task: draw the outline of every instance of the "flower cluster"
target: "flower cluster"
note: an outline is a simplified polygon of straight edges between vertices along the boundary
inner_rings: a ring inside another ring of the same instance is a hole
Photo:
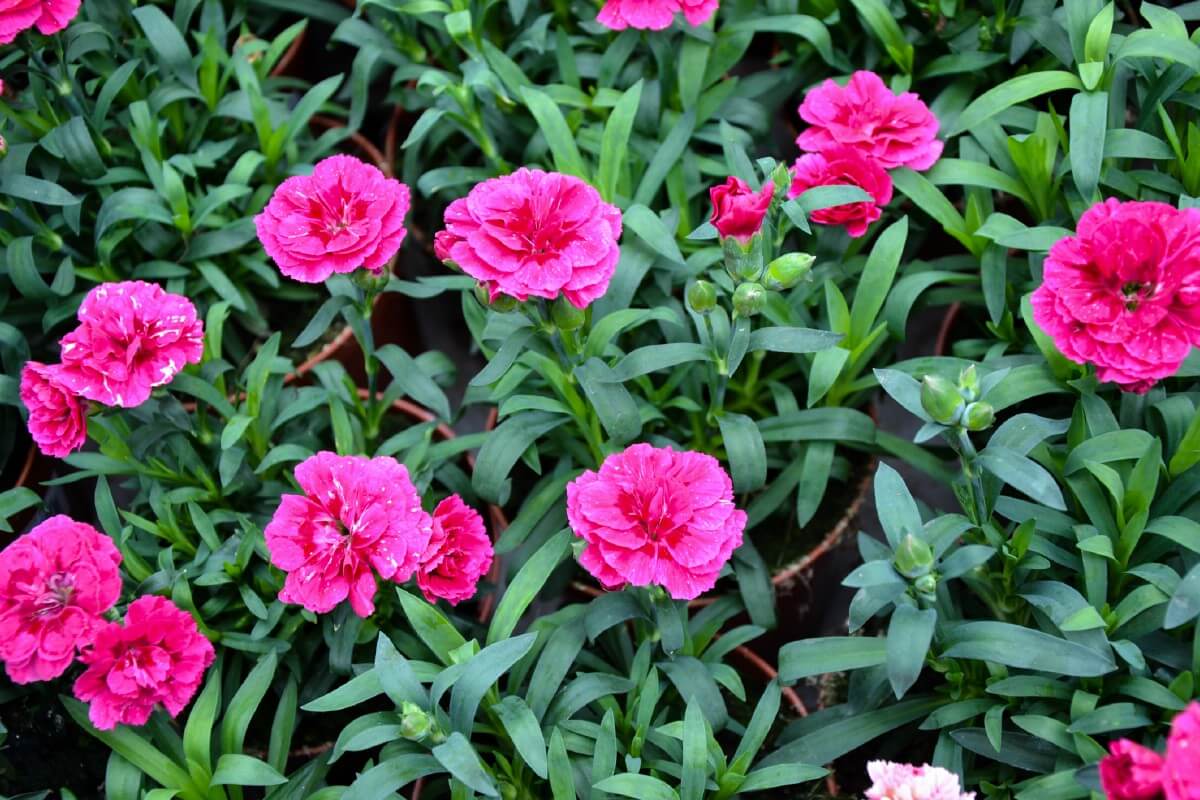
[[[82,0],[0,0],[0,44],[10,44],[21,33],[35,26],[41,34],[49,35],[65,29],[78,12]]]
[[[1100,381],[1117,383],[1125,391],[1144,393],[1158,381],[1175,373],[1194,346],[1200,346],[1200,209],[1181,209],[1159,202],[1123,202],[1112,198],[1091,208],[1080,218],[1075,234],[1055,242],[1044,263],[1042,283],[1031,297],[1035,321],[1054,341],[1059,350],[1073,362],[1094,364]]]
[[[297,465],[295,478],[305,495],[285,495],[264,532],[272,563],[287,574],[279,597],[283,602],[297,604],[316,613],[327,613],[347,598],[356,614],[366,618],[374,612],[377,577],[400,584],[417,574],[420,587],[427,597],[441,597],[456,603],[473,595],[478,580],[490,567],[493,552],[478,513],[467,507],[456,494],[442,503],[433,516],[422,510],[420,497],[405,467],[389,456],[369,458],[321,452]]]
[[[734,506],[731,480],[714,457],[704,454],[636,444],[606,459],[598,471],[587,471],[567,485],[567,516],[572,531],[587,543],[578,560],[606,588],[659,585],[675,599],[691,600],[713,587],[723,567],[742,542],[747,516]]]
[[[19,684],[50,680],[61,676],[77,658],[87,667],[74,686],[75,696],[90,703],[89,716],[99,729],[110,729],[119,724],[144,725],[156,704],[163,704],[173,717],[179,713],[194,695],[215,653],[210,642],[200,633],[192,616],[159,596],[143,596],[129,606],[123,626],[105,618],[120,597],[122,582],[119,572],[122,556],[109,538],[91,526],[61,515],[49,518],[0,551],[0,655],[10,679]]]
[[[1168,740],[1165,756],[1129,740],[1123,739],[1112,742],[1109,747],[1109,753],[1100,763],[1101,784],[1108,800],[1194,800],[1200,796],[1200,702],[1194,702],[1174,718]]]
[[[673,22],[676,14],[682,13],[690,26],[701,26],[714,15],[719,5],[719,0],[606,0],[605,4],[596,20],[612,30],[623,30],[627,28],[650,30],[662,30],[668,28]]]
[[[873,784],[865,793],[866,800],[974,800],[975,793],[962,791],[958,775],[943,768],[926,765],[917,766],[883,761],[868,762],[868,772]]]
[[[101,284],[89,291],[78,311],[78,326],[60,340],[61,363],[53,366],[30,361],[23,368],[19,396],[29,412],[28,426],[31,436],[45,454],[63,458],[86,442],[87,401],[125,408],[136,407],[148,400],[154,388],[168,383],[188,364],[199,363],[203,352],[203,329],[192,303],[187,298],[165,292],[160,286],[140,281]]]
[[[410,190],[403,183],[387,177],[376,167],[349,155],[334,155],[316,164],[311,175],[289,177],[277,188],[266,207],[255,219],[259,241],[284,275],[304,283],[321,283],[334,274],[352,273],[361,267],[379,274],[398,251],[406,235],[404,220],[410,205]]]
[[[799,115],[809,126],[797,137],[797,145],[804,153],[795,163],[789,196],[795,197],[816,186],[847,185],[862,188],[872,199],[819,210],[811,218],[819,224],[844,226],[851,237],[863,236],[870,224],[880,217],[882,207],[891,201],[893,189],[887,170],[902,167],[925,171],[938,161],[944,145],[937,137],[939,121],[915,93],[907,92],[898,95],[892,92],[875,72],[857,70],[843,87],[829,79],[807,93],[799,109]]]

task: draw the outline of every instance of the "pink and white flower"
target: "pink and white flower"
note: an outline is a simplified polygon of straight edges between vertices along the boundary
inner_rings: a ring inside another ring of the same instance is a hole
[[[868,773],[873,783],[865,794],[866,800],[974,800],[975,793],[962,791],[958,776],[954,773],[939,767],[924,765],[919,766],[881,761],[868,762]]]

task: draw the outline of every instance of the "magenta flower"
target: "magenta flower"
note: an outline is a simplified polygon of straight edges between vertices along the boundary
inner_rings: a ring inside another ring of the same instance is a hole
[[[1163,768],[1163,787],[1167,800],[1195,800],[1200,797],[1200,702],[1193,702],[1174,719],[1168,740],[1166,756]]]
[[[28,361],[22,370],[19,393],[22,402],[29,411],[27,426],[31,437],[45,455],[62,458],[81,448],[86,441],[86,404],[64,386],[60,378],[61,367],[45,365],[39,362]]]
[[[676,13],[683,13],[689,25],[698,26],[708,21],[719,6],[719,0],[607,0],[597,18],[598,22],[612,30],[623,30],[629,28],[652,30],[662,30],[668,28],[672,23]]]
[[[880,761],[868,762],[868,773],[874,784],[866,791],[865,800],[974,800],[975,792],[962,792],[957,774],[941,768],[925,765],[920,766]]]
[[[576,177],[523,168],[512,174],[480,183],[464,198],[454,201],[445,212],[445,229],[435,236],[436,257],[453,263],[486,286],[492,300],[502,294],[524,301],[531,296],[553,299],[561,295],[578,308],[584,308],[605,293],[619,258],[618,242],[622,228],[621,211],[604,201],[593,187]]]
[[[714,457],[696,452],[680,452],[639,443],[606,458],[598,472],[587,471],[567,485],[567,517],[573,532],[587,542],[579,561],[604,587],[661,585],[674,599],[693,599],[713,587],[723,566],[742,541],[747,515],[734,506],[731,480]]]
[[[713,208],[710,221],[722,238],[731,237],[746,245],[760,230],[774,195],[775,183],[767,181],[756,193],[747,182],[735,176],[729,176],[725,183],[710,188],[710,198]]]
[[[63,30],[71,22],[78,12],[82,0],[0,0],[0,44],[9,44],[22,32],[32,27],[36,26],[40,33],[47,35]]]
[[[279,598],[286,603],[296,603],[315,613],[326,613],[348,598],[356,614],[365,618],[373,613],[377,571],[381,578],[401,584],[413,576],[432,536],[432,517],[421,508],[420,498],[405,467],[391,457],[339,456],[331,452],[320,452],[296,466],[295,477],[305,495],[285,495],[264,533],[272,564],[288,573]]]
[[[1059,350],[1073,362],[1094,364],[1099,380],[1116,383],[1125,391],[1144,393],[1158,381],[1175,373],[1194,345],[1200,345],[1200,210],[1175,208],[1158,202],[1124,202],[1111,199],[1092,207],[1080,218],[1076,233],[1055,243],[1043,265],[1043,282],[1031,297],[1035,321],[1054,341]]]
[[[410,206],[410,192],[406,185],[383,174],[378,168],[347,155],[334,155],[318,163],[310,176],[291,176],[277,188],[266,207],[254,220],[260,242],[284,275],[304,283],[321,283],[336,273],[350,273],[362,267],[379,274],[398,251],[405,236],[404,220]]]
[[[78,312],[79,326],[60,340],[62,365],[55,376],[69,391],[105,405],[132,408],[146,402],[155,387],[169,383],[187,364],[200,362],[203,351],[203,329],[193,305],[187,298],[165,292],[160,286],[140,281],[102,284],[92,289],[85,298]]]
[[[109,623],[99,632],[93,647],[80,658],[88,667],[74,684],[74,694],[79,700],[90,703],[89,718],[99,730],[111,730],[119,723],[136,726],[145,724],[156,705],[162,704],[173,718],[177,716],[194,696],[208,667],[214,661],[214,647],[199,630],[192,615],[160,596],[142,596],[129,605],[124,624]]]
[[[4,660],[9,678],[19,684],[49,680],[62,674],[74,660],[77,653],[92,644],[105,622],[102,615],[116,603],[122,587],[118,569],[122,557],[112,541],[89,525],[59,514],[46,520],[0,551],[0,660]]]
[[[809,189],[818,186],[843,185],[857,186],[867,192],[874,200],[850,203],[814,211],[810,218],[812,222],[824,225],[843,225],[851,238],[860,237],[866,233],[870,224],[879,219],[882,213],[881,208],[891,201],[893,194],[893,184],[887,172],[875,161],[855,149],[837,145],[826,152],[805,154],[798,159],[793,168],[793,180],[788,197],[797,197]]]
[[[937,161],[943,151],[943,143],[937,139],[938,120],[915,93],[894,94],[877,74],[869,71],[854,72],[844,88],[829,79],[807,93],[799,109],[800,116],[810,126],[800,134],[796,142],[802,150],[823,153],[839,145],[849,146],[874,159],[885,169],[906,166],[916,170],[927,170]]]
[[[493,558],[493,548],[480,514],[465,504],[457,494],[446,498],[435,509],[432,519],[432,534],[417,571],[417,583],[426,599],[432,603],[438,598],[445,599],[453,605],[474,596],[478,582],[490,569]]]
[[[1099,770],[1102,787],[1108,800],[1153,800],[1161,796],[1163,759],[1157,752],[1126,739],[1110,742],[1109,753],[1100,761]]]

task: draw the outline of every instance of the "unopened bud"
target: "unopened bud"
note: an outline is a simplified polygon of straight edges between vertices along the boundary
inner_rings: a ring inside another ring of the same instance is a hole
[[[573,331],[583,326],[586,321],[586,312],[574,306],[564,297],[560,296],[551,306],[551,319],[560,330],[567,331]]]
[[[976,401],[967,406],[963,415],[963,424],[969,430],[974,432],[986,430],[991,427],[995,419],[995,412],[992,405],[984,401]]]
[[[961,370],[958,381],[958,385],[963,397],[968,403],[978,399],[980,390],[980,385],[976,365],[972,364]]]
[[[705,314],[713,310],[716,304],[717,294],[715,286],[710,281],[696,280],[687,288],[686,299],[689,307],[696,313]]]
[[[914,587],[918,593],[927,597],[931,597],[936,594],[937,580],[932,574],[927,574],[917,579],[914,583]]]
[[[906,577],[913,579],[928,575],[933,566],[934,556],[929,544],[913,535],[909,534],[904,537],[896,551],[894,559],[894,563],[898,571]]]
[[[743,317],[753,317],[762,311],[765,306],[767,298],[766,290],[758,283],[749,282],[740,284],[736,289],[733,298],[733,305],[736,313]]]
[[[792,174],[786,162],[779,162],[771,173],[770,179],[775,186],[774,197],[787,199],[786,198],[793,181]]]
[[[0,158],[4,157],[8,151],[8,146],[6,141],[4,137],[0,135]]]
[[[484,284],[480,283],[475,286],[474,291],[476,298],[481,304],[494,310],[500,313],[507,313],[516,309],[518,301],[510,296],[501,294],[496,295],[495,300],[491,299],[489,291]]]
[[[762,269],[761,260],[761,245],[755,240],[760,238],[760,234],[755,234],[755,237],[744,243],[740,241],[735,237],[726,237],[722,239],[722,246],[724,254],[724,261],[727,273],[736,281],[756,281]]]
[[[789,253],[773,260],[768,266],[763,283],[768,290],[780,291],[792,288],[810,273],[815,257],[807,253]]]
[[[963,403],[961,395],[958,389],[950,380],[935,374],[925,375],[922,381],[921,392],[921,403],[924,410],[935,421],[944,425],[953,425],[959,421],[962,411]]]
[[[422,741],[429,735],[432,724],[430,717],[421,707],[410,701],[404,701],[401,708],[400,735],[406,739],[412,741]]]

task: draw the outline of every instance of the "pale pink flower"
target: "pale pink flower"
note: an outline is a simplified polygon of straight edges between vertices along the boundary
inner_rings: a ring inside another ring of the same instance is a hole
[[[838,145],[849,146],[876,160],[886,169],[904,166],[917,170],[927,170],[937,161],[943,151],[943,143],[936,138],[939,125],[938,120],[915,93],[894,94],[877,74],[869,71],[854,72],[844,88],[829,79],[807,93],[799,109],[800,116],[810,126],[800,134],[796,142],[803,151],[824,152]]]
[[[1162,780],[1163,758],[1156,752],[1126,739],[1110,742],[1109,753],[1099,762],[1099,771],[1102,787],[1108,800],[1154,800],[1162,794]]]
[[[664,30],[672,24],[675,14],[682,12],[690,25],[699,26],[708,21],[719,6],[719,0],[607,0],[596,19],[603,25],[614,30],[623,30],[627,28],[650,30]]]
[[[868,762],[868,774],[874,783],[865,794],[866,800],[974,800],[975,792],[962,792],[957,774],[941,768],[925,765],[919,766],[881,761]]]
[[[254,218],[260,242],[283,274],[300,282],[319,283],[338,273],[349,273],[363,267],[379,274],[399,249],[406,234],[404,220],[410,206],[410,192],[406,185],[385,175],[375,166],[348,155],[334,155],[316,164],[311,175],[289,177],[277,188],[263,211]]]
[[[622,229],[621,211],[603,200],[597,190],[577,177],[523,168],[512,174],[480,183],[464,198],[454,201],[445,212],[445,228],[434,237],[437,258],[455,263],[466,273],[485,284],[492,300],[502,294],[524,301],[531,296],[552,299],[562,295],[577,308],[584,308],[605,293],[619,258],[618,242]]]
[[[122,587],[118,567],[122,557],[112,541],[89,525],[59,514],[46,520],[0,551],[0,660],[4,660],[9,678],[19,684],[49,680],[62,674],[75,659],[76,653],[90,645],[105,622],[102,615],[116,603]]]
[[[183,296],[167,293],[157,285],[139,281],[100,284],[88,293],[78,311],[79,326],[60,340],[62,365],[56,377],[71,391],[83,397],[106,405],[132,408],[146,402],[155,387],[167,384],[188,364],[199,363],[203,352],[203,329],[192,302]]]
[[[82,447],[87,439],[86,422],[87,407],[76,395],[65,387],[60,379],[61,367],[45,365],[39,362],[28,361],[22,370],[19,393],[22,402],[30,412],[27,424],[30,435],[41,451],[46,455],[61,458]]]
[[[36,26],[40,33],[47,35],[63,30],[74,18],[78,12],[82,0],[0,0],[0,44],[9,44],[22,32],[32,27]]]
[[[844,185],[857,186],[871,196],[872,200],[844,204],[814,211],[810,218],[812,222],[824,225],[843,225],[851,238],[863,237],[871,224],[880,218],[883,209],[893,198],[893,185],[888,173],[876,162],[855,149],[843,146],[836,146],[823,153],[812,153],[801,156],[792,168],[793,180],[789,193],[789,197],[797,197],[809,189],[819,186]]]
[[[162,704],[172,717],[177,716],[194,696],[214,658],[214,645],[200,632],[193,616],[160,596],[142,596],[129,605],[123,625],[110,622],[100,631],[92,648],[80,658],[88,667],[74,684],[74,694],[79,700],[90,703],[89,719],[99,730],[112,730],[118,723],[136,726],[145,724],[157,704]]]
[[[475,595],[478,582],[490,569],[493,558],[493,548],[480,513],[465,504],[456,493],[439,503],[433,514],[432,534],[417,571],[417,583],[428,601],[433,602],[438,598],[444,599],[454,605]]]
[[[356,614],[366,617],[373,613],[377,571],[383,579],[401,583],[412,577],[432,535],[432,517],[421,508],[420,498],[405,467],[391,457],[340,456],[330,452],[320,452],[296,466],[295,477],[305,495],[285,495],[264,533],[272,564],[288,573],[279,598],[286,603],[296,603],[316,613],[326,613],[348,598]]]
[[[1166,756],[1163,768],[1163,787],[1167,800],[1200,800],[1200,702],[1192,702],[1186,709],[1175,717],[1168,739]]]
[[[606,458],[598,472],[588,471],[567,485],[567,516],[572,531],[587,542],[579,561],[604,587],[661,585],[674,599],[693,599],[711,588],[732,553],[742,542],[747,515],[734,506],[731,480],[714,457],[702,453],[677,451],[639,443]]]
[[[1117,383],[1123,390],[1144,393],[1159,380],[1174,374],[1200,339],[1200,209],[1182,209],[1158,202],[1123,202],[1112,198],[1089,209],[1079,220],[1076,234],[1055,242],[1043,264],[1043,284],[1031,295],[1034,319],[1067,358],[1078,363],[1093,363],[1100,381]]]

